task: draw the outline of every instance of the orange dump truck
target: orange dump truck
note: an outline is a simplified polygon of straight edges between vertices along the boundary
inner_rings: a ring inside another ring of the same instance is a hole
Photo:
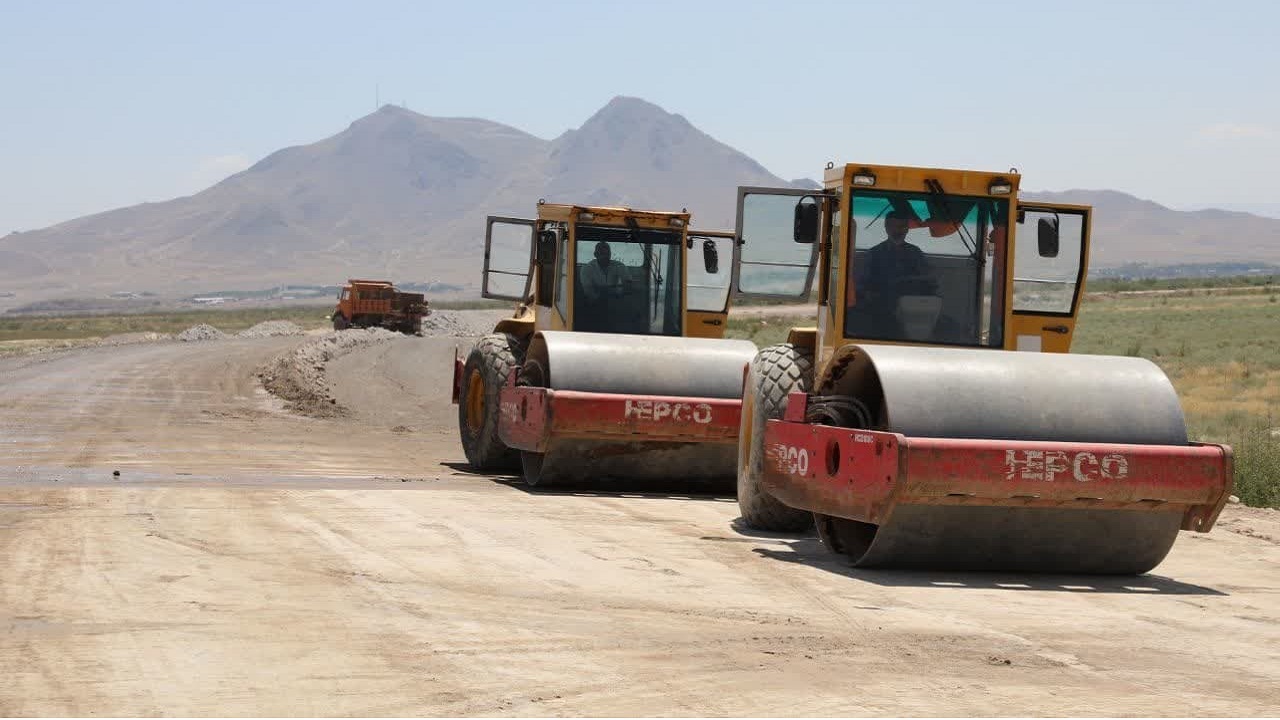
[[[422,319],[431,313],[424,294],[398,291],[390,281],[350,279],[338,295],[338,303],[332,316],[334,330],[341,330],[351,327],[381,327],[408,334],[420,334]]]

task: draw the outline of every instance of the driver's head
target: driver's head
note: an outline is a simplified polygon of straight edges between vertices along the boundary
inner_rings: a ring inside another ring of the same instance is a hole
[[[607,265],[611,260],[611,249],[608,243],[604,241],[601,241],[596,244],[594,251],[594,257],[601,266]]]
[[[895,210],[888,213],[885,218],[885,229],[888,238],[896,243],[904,240],[909,228],[909,218],[905,212]]]

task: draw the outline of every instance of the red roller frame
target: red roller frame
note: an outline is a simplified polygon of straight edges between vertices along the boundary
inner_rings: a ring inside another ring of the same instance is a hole
[[[620,439],[658,442],[737,443],[741,413],[741,400],[735,399],[630,395],[587,392],[516,386],[514,372],[500,392],[499,436],[508,447],[533,452],[544,452],[554,439]]]
[[[785,419],[767,421],[763,440],[765,449],[764,484],[771,494],[787,505],[829,515],[882,525],[896,504],[1009,506],[1154,510],[1183,509],[1182,529],[1206,532],[1212,528],[1233,486],[1232,450],[1229,446],[1204,444],[1168,446],[907,437],[899,434],[803,423],[808,397],[798,391],[789,397]]]

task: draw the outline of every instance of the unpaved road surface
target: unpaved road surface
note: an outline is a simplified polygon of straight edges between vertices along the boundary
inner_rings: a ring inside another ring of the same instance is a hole
[[[347,355],[329,364],[333,397],[351,411],[347,417],[320,420],[291,416],[257,386],[254,370],[304,337],[124,346],[0,362],[0,715],[1275,715],[1280,709],[1280,526],[1276,512],[1231,507],[1209,536],[1185,534],[1154,575],[1120,579],[1038,576],[853,571],[809,537],[751,535],[737,528],[733,498],[682,495],[678,486],[635,492],[529,493],[513,480],[465,473],[447,392],[454,339],[404,338]]]

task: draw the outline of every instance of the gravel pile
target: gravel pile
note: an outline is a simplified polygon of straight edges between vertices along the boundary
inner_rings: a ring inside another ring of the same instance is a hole
[[[330,394],[325,377],[325,363],[358,348],[389,341],[403,336],[398,333],[380,328],[368,328],[333,332],[302,344],[290,352],[278,357],[258,371],[257,375],[265,389],[285,401],[288,410],[313,417],[336,417],[347,413]]]
[[[467,319],[452,311],[443,311],[437,310],[422,320],[422,336],[434,337],[449,336],[456,337],[465,337],[477,334],[472,324]]]
[[[176,339],[183,342],[193,342],[217,340],[225,339],[226,335],[223,332],[210,325],[202,323],[191,327],[183,331],[176,336]]]
[[[500,321],[512,317],[512,309],[483,309],[481,310],[433,310],[430,316],[423,320],[422,335],[430,337],[478,337],[492,333],[496,324]]]
[[[294,336],[306,334],[304,330],[299,326],[289,321],[275,320],[259,323],[237,334],[239,338],[261,338],[283,336]]]

